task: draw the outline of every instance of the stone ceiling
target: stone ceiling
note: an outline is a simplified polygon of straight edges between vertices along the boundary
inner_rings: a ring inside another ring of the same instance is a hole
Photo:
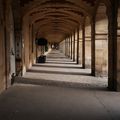
[[[48,39],[49,41],[54,42],[59,42],[76,30],[77,26],[78,28],[86,16],[90,16],[92,14],[94,5],[96,4],[97,0],[20,0],[20,3],[22,8],[22,12],[23,16],[25,16],[29,17],[30,23],[31,24],[32,24],[36,33],[38,37],[44,37]]]

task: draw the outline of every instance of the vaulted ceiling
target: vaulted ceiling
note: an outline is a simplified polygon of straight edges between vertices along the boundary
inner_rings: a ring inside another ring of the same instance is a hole
[[[80,26],[86,16],[90,16],[92,14],[95,3],[96,5],[97,0],[20,0],[20,3],[22,8],[22,12],[23,16],[25,16],[29,17],[30,23],[31,24],[33,25],[34,29],[34,30],[37,34],[37,36],[47,38],[49,41],[54,42],[58,42],[62,40],[67,36],[74,32],[76,28]]]

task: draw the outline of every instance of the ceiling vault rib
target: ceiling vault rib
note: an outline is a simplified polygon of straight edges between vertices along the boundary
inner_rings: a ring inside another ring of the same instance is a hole
[[[73,33],[76,29],[76,28],[82,24],[86,16],[90,17],[91,16],[95,5],[97,0],[20,0],[22,10],[23,18],[23,19],[28,18],[29,18],[29,24],[33,25],[34,31],[38,35],[35,37],[44,37],[48,39],[50,41],[55,41],[59,42],[67,36]]]

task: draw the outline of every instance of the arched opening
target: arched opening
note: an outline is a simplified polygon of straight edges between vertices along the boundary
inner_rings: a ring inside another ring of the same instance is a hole
[[[108,77],[108,18],[106,12],[106,6],[102,3],[101,3],[98,8],[96,16],[96,22],[95,31],[96,29],[95,34],[95,62],[96,76]]]

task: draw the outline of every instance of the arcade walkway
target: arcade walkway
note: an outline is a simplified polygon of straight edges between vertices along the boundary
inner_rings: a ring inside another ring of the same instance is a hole
[[[90,69],[85,69],[87,70],[81,69],[81,65],[77,65],[58,51],[53,51],[47,55],[47,62],[44,64],[36,64],[21,78],[16,78],[15,84],[9,89],[3,93],[0,97],[0,120],[120,120],[120,113],[119,115],[120,107],[120,93],[107,91],[107,78],[98,78],[90,76]]]
[[[47,60],[45,64],[34,64],[32,68],[28,70],[26,74],[21,78],[22,77],[18,77],[16,81],[18,83],[42,85],[64,86],[73,87],[85,87],[98,88],[102,89],[100,88],[106,89],[107,87],[107,78],[103,77],[95,77],[91,76],[91,70],[89,69],[82,69],[81,65],[78,65],[69,58],[65,58],[67,57],[62,53],[61,53],[57,50],[51,50],[47,55]]]

